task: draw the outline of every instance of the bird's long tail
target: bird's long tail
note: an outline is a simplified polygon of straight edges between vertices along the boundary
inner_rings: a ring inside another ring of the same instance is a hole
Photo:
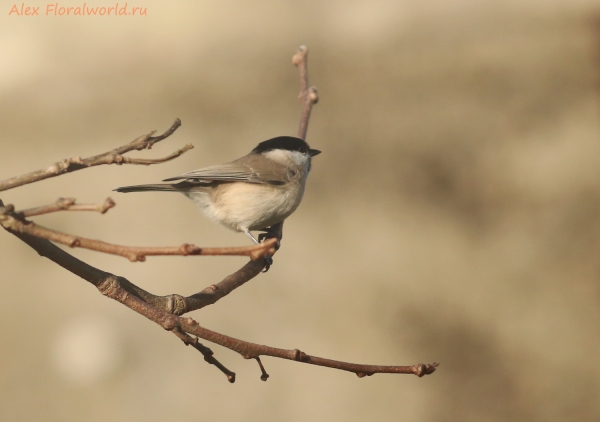
[[[113,190],[115,191],[125,193],[133,192],[152,191],[160,191],[179,192],[173,185],[169,184],[149,184],[147,185],[141,185],[120,187]]]

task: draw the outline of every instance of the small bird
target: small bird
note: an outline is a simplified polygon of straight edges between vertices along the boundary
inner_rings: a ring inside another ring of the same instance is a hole
[[[141,185],[120,187],[114,190],[118,192],[161,191],[182,193],[197,204],[207,217],[235,231],[244,232],[255,244],[260,243],[249,231],[254,230],[264,230],[286,219],[298,208],[303,196],[306,182],[311,166],[311,159],[322,151],[311,149],[303,139],[287,136],[280,136],[260,143],[247,155],[228,163],[207,167],[162,180],[166,182],[180,181],[175,183]]]

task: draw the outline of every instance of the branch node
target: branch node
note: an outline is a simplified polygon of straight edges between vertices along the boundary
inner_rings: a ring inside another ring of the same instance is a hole
[[[373,373],[357,372],[356,375],[360,378],[362,378],[368,376],[372,376],[373,374]]]
[[[424,364],[417,364],[415,370],[415,376],[416,374],[419,378],[420,377],[424,376],[426,369]]]
[[[177,317],[174,316],[170,314],[167,314],[164,319],[161,325],[165,330],[175,332],[176,334],[180,334],[183,335],[187,336],[180,327],[178,322]],[[178,336],[181,338],[181,336],[179,335]]]
[[[202,253],[202,248],[199,247],[193,244],[189,244],[186,243],[182,245],[180,247],[181,254],[184,256],[191,255],[201,255]]]
[[[184,322],[190,325],[194,326],[198,326],[199,324],[198,322],[193,319],[189,317],[185,318],[182,318]]]
[[[317,88],[314,86],[313,86],[309,88],[309,92],[308,97],[312,104],[317,104],[319,100]]]
[[[310,357],[305,353],[301,351],[298,349],[294,349],[293,351],[294,355],[293,356],[293,360],[303,362],[308,362],[310,361]]]
[[[127,257],[130,261],[131,262],[145,262],[146,260],[146,256],[141,254],[131,253],[132,254],[128,254]]]
[[[5,215],[13,213],[15,208],[13,204],[8,204],[4,206],[0,206],[0,215]]]
[[[97,284],[97,288],[101,294],[108,297],[115,298],[116,294],[120,287],[120,283],[119,282],[118,277],[111,274],[111,275],[107,277]]]
[[[116,206],[116,203],[112,200],[113,199],[109,197],[107,198],[106,198],[103,204],[99,207],[99,212],[100,210],[101,214],[105,214],[108,210]]]
[[[46,173],[53,174],[59,174],[61,170],[60,162],[59,164],[58,162],[51,165],[47,168],[45,170]]]
[[[49,167],[47,171],[54,173],[61,174],[68,171],[72,167],[76,167],[78,166],[85,167],[85,163],[80,156],[68,158],[56,163]]]
[[[122,165],[127,160],[120,154],[113,154],[115,155],[111,155],[108,157],[108,161],[112,164]]]
[[[433,363],[434,364],[418,364],[413,366],[413,373],[419,377],[423,377],[424,375],[428,375],[433,373],[439,365],[438,361]]]
[[[298,49],[295,55],[293,56],[292,61],[293,65],[298,66],[303,62],[308,52],[307,46],[303,45],[298,48]]]
[[[68,208],[70,206],[74,205],[76,201],[74,198],[59,198],[56,203],[58,208],[62,210],[64,210]]]
[[[172,314],[177,315],[183,315],[186,311],[186,298],[180,295],[176,294],[171,295],[167,296],[166,307],[166,311]]]
[[[138,151],[146,149],[151,149],[153,143],[148,142],[151,138],[156,132],[156,130],[154,130],[149,133],[144,135],[142,135],[135,139],[130,144],[135,145],[134,149],[138,150]]]

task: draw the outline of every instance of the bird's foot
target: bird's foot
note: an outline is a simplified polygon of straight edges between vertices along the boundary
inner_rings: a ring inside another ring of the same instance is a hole
[[[276,251],[280,249],[281,243],[281,238],[278,230],[274,230],[270,227],[264,230],[264,232],[259,234],[258,239],[260,243],[266,240],[274,238],[277,239],[277,243],[274,246]],[[270,268],[273,263],[272,257],[264,257],[266,264],[262,272],[267,272]]]

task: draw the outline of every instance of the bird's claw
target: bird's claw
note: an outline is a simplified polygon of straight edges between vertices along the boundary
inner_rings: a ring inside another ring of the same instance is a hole
[[[261,271],[264,273],[266,273],[270,268],[273,263],[273,261],[272,257],[264,257],[265,263],[265,268]]]

